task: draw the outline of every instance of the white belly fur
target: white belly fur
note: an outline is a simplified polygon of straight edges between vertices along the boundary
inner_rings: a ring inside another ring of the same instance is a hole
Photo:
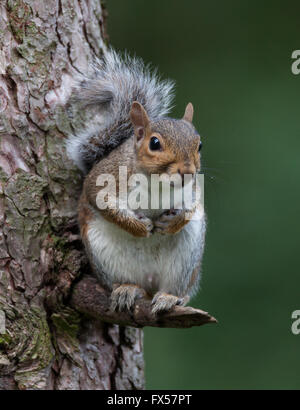
[[[160,290],[180,296],[184,296],[187,292],[189,283],[194,270],[199,264],[203,252],[205,232],[205,215],[199,219],[190,221],[180,232],[174,235],[165,235],[155,234],[147,238],[136,238],[114,224],[107,221],[100,215],[89,224],[88,239],[95,264],[105,275],[109,279],[110,285],[114,283],[133,283],[141,286],[151,293]]]

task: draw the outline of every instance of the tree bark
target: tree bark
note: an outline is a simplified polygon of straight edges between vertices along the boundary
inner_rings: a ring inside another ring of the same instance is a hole
[[[99,56],[105,49],[105,10],[99,0],[8,0],[1,2],[0,9],[0,237],[0,340],[0,389],[140,389],[144,387],[142,344],[142,330],[104,323],[92,318],[84,318],[68,304],[73,283],[88,269],[78,234],[76,219],[77,200],[81,184],[80,174],[66,158],[64,144],[66,135],[86,119],[83,114],[71,121],[57,103],[63,101],[70,88],[70,80],[74,75],[86,71],[94,55]]]

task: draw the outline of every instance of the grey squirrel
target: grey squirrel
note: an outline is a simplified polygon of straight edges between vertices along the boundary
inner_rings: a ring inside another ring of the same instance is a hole
[[[120,166],[127,169],[126,183],[133,174],[143,175],[149,183],[154,174],[159,175],[180,176],[184,185],[184,174],[192,175],[192,190],[195,194],[195,174],[200,171],[200,151],[202,143],[198,133],[192,124],[193,108],[191,102],[187,105],[183,118],[179,120],[167,117],[173,97],[173,82],[163,81],[138,58],[122,57],[113,50],[108,50],[94,68],[93,73],[77,82],[69,102],[75,101],[83,107],[94,106],[100,116],[97,125],[92,127],[87,126],[81,133],[69,136],[67,143],[67,154],[85,174],[82,193],[79,203],[78,217],[82,239],[93,270],[101,284],[111,291],[111,308],[115,310],[132,309],[137,298],[151,295],[154,314],[172,309],[176,305],[183,305],[194,295],[198,287],[205,235],[205,215],[200,211],[198,202],[188,209],[184,202],[182,209],[175,209],[174,204],[165,210],[160,203],[158,209],[121,207],[118,195],[121,189]],[[110,194],[115,201],[108,201],[106,208],[99,207],[98,194],[105,186],[99,187],[98,177],[105,174],[112,175],[115,179],[116,192]],[[187,219],[187,213],[197,217]]]

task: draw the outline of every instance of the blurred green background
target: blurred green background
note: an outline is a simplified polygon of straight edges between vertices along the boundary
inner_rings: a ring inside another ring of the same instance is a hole
[[[181,117],[187,102],[192,101],[195,108],[195,124],[202,136],[203,144],[202,158],[205,168],[205,204],[208,217],[208,229],[201,290],[191,304],[210,312],[219,320],[219,324],[184,330],[146,328],[145,335],[146,380],[148,389],[224,389],[235,388],[258,389],[288,389],[300,387],[300,337],[291,333],[291,312],[300,308],[299,287],[299,233],[300,193],[299,186],[300,156],[300,77],[291,73],[292,51],[300,48],[299,1],[256,1],[151,0],[107,0],[108,13],[108,31],[112,45],[118,49],[126,49],[158,67],[163,76],[177,80],[176,105],[171,115]]]

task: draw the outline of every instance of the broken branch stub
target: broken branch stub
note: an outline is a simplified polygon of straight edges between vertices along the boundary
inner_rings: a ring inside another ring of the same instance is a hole
[[[101,287],[96,278],[90,277],[83,277],[74,287],[70,302],[71,306],[81,313],[99,320],[105,322],[117,324],[122,326],[143,327],[147,326],[171,328],[188,328],[194,326],[199,326],[209,323],[217,323],[216,319],[206,312],[192,307],[175,306],[172,311],[154,315],[151,310],[151,298],[144,298],[137,300],[134,309],[130,311],[115,312],[110,309],[110,293]]]

